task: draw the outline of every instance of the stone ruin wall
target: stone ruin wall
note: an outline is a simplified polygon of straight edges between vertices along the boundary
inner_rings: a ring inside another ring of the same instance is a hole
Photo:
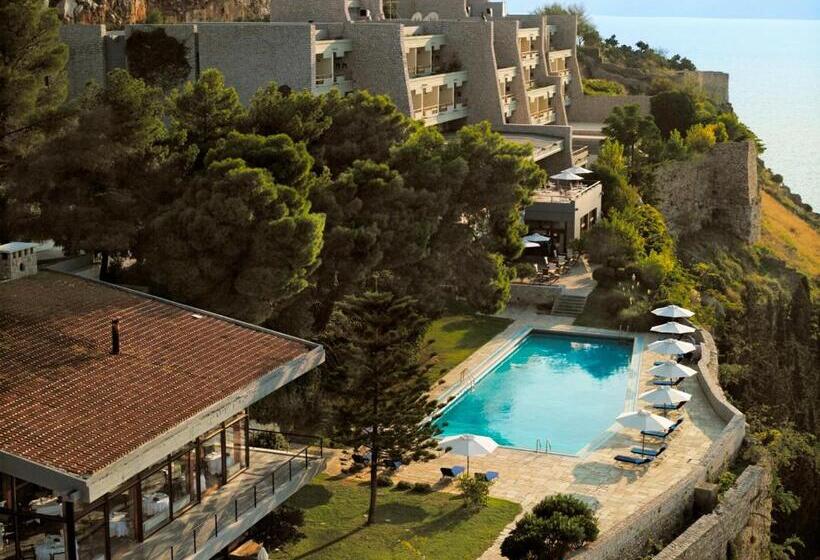
[[[670,229],[679,239],[709,227],[724,230],[749,243],[755,243],[760,239],[761,217],[761,193],[758,181],[756,148],[751,141],[719,143],[707,153],[685,161],[668,162],[659,167],[655,172],[656,205],[665,216]]]

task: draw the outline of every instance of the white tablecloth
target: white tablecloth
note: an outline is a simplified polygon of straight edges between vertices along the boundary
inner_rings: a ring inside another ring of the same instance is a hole
[[[212,452],[204,457],[209,473],[217,475],[222,473],[222,457],[220,452]],[[232,456],[226,456],[226,465],[230,468],[234,463]]]
[[[31,501],[29,504],[30,508],[35,512],[39,514],[57,516],[62,515],[62,506],[56,497],[43,497]]]
[[[152,516],[169,510],[169,506],[170,500],[168,495],[161,492],[144,495],[142,500],[143,514],[146,516]]]
[[[126,537],[129,533],[129,525],[127,516],[125,512],[115,512],[110,514],[109,529],[111,537]]]

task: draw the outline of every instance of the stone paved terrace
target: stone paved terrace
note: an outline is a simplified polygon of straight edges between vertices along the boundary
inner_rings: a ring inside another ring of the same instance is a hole
[[[471,471],[493,470],[500,472],[500,479],[492,486],[491,495],[520,503],[526,512],[544,496],[560,492],[575,494],[588,502],[596,509],[602,534],[663,492],[674,482],[688,476],[725,425],[707,402],[697,380],[693,378],[685,381],[681,388],[694,396],[683,412],[686,419],[680,431],[669,439],[669,449],[657,460],[647,467],[630,467],[613,461],[615,454],[628,453],[630,447],[640,444],[640,435],[633,431],[616,430],[598,447],[582,457],[561,456],[504,448],[487,457],[471,459]],[[509,309],[501,315],[516,319],[513,323],[449,374],[450,381],[437,391],[441,394],[452,382],[459,383],[459,370],[469,372],[480,370],[490,355],[508,345],[522,330],[530,327],[583,334],[601,334],[607,331],[573,326],[571,318],[542,315],[523,309]],[[427,482],[444,491],[455,491],[453,485],[440,482],[440,467],[466,464],[464,457],[441,456],[429,462],[412,464],[401,468],[395,478],[412,482]],[[655,361],[666,357],[644,350],[641,357],[639,393],[653,388],[648,370]],[[506,530],[480,560],[501,560],[499,547]],[[338,456],[329,463],[328,471],[334,475],[343,466]],[[648,334],[638,334],[643,340],[643,348],[659,337]]]

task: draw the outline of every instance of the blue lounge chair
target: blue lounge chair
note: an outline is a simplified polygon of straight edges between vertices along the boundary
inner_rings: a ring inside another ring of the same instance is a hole
[[[637,465],[644,465],[652,462],[655,459],[652,457],[637,457],[622,455],[618,455],[613,458],[617,461],[630,464]]]
[[[658,457],[666,450],[667,446],[664,445],[657,449],[634,447],[630,451],[635,454],[640,455],[651,457]]]
[[[681,416],[666,432],[654,431],[642,431],[641,434],[647,436],[663,439],[670,435],[681,425],[684,420]]]
[[[450,468],[444,467],[440,468],[441,473],[443,478],[455,478],[461,474],[465,471],[464,467],[456,465]]]
[[[680,410],[686,403],[686,401],[683,401],[676,404],[663,404],[653,405],[653,408],[668,411],[673,411]]]
[[[490,482],[498,478],[498,472],[493,471],[489,471],[485,473],[475,472],[475,478],[484,480]]]

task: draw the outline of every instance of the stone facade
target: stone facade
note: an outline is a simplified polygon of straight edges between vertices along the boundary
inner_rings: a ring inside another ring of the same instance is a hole
[[[9,280],[14,280],[37,273],[37,258],[34,244],[17,242],[0,245],[0,281]]]
[[[749,243],[754,243],[760,238],[761,216],[761,197],[757,173],[757,156],[754,144],[750,141],[721,143],[714,146],[708,153],[690,160],[666,163],[656,171],[655,178],[657,205],[666,218],[671,231],[678,237],[694,234],[707,227],[715,227],[728,232]]]
[[[78,96],[84,91],[86,84],[90,82],[103,83],[108,70],[106,62],[105,42],[106,30],[105,25],[62,25],[60,29],[60,38],[68,46],[69,52],[67,67],[69,97],[73,98]]]
[[[572,98],[572,103],[568,109],[570,120],[574,122],[591,123],[603,123],[615,107],[636,104],[640,107],[642,114],[650,114],[650,97],[645,95],[605,96],[593,96],[577,95]]]

